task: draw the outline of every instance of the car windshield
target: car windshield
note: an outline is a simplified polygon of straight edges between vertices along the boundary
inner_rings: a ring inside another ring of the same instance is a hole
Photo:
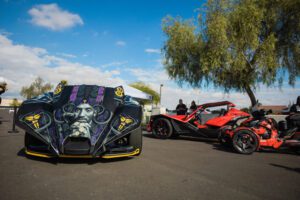
[[[203,114],[219,114],[225,111],[228,111],[228,106],[226,105],[221,105],[223,106],[218,106],[206,108],[200,112]]]

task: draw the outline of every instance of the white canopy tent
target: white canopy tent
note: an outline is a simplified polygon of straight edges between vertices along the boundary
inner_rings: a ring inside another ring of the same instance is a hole
[[[134,98],[139,99],[148,100],[152,100],[152,96],[137,89],[127,85],[122,85],[124,89],[125,93],[125,95],[128,95]]]

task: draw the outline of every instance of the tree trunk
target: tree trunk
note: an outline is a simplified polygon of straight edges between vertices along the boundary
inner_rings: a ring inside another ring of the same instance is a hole
[[[251,101],[251,105],[252,107],[257,103],[256,98],[251,88],[249,87],[251,86],[245,86],[245,88],[244,88],[248,95]]]

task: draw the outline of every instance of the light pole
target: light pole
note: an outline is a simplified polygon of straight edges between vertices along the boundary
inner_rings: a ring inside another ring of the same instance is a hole
[[[163,84],[160,84],[160,96],[159,103],[161,107],[161,95]]]

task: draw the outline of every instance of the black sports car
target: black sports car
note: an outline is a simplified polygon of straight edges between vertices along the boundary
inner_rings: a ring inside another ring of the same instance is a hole
[[[132,156],[141,154],[142,148],[142,137],[141,128],[142,110],[140,105],[124,94],[123,86],[114,88],[91,85],[78,85],[68,86],[60,82],[53,93],[46,93],[38,97],[24,101],[17,112],[17,125],[25,130],[25,151],[28,155],[44,157],[94,157],[111,158]]]

